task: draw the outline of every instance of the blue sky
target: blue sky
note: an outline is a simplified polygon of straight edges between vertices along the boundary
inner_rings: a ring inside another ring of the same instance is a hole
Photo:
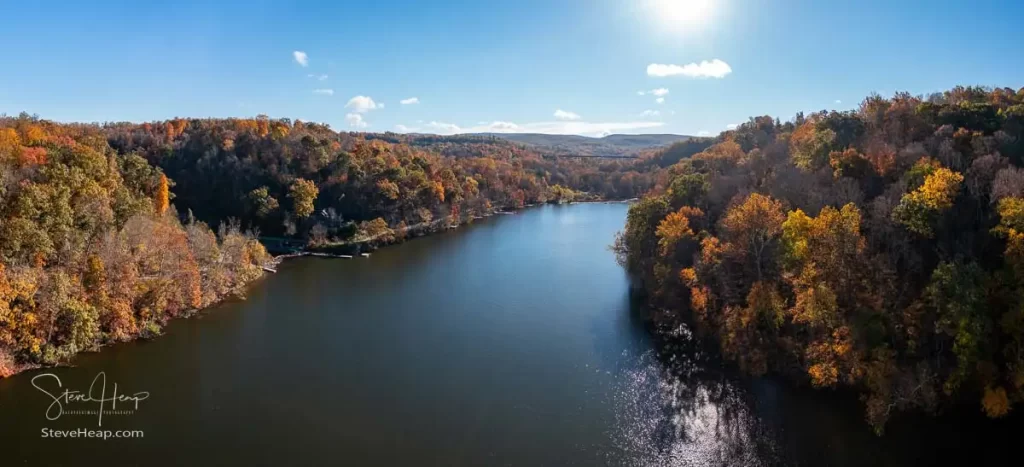
[[[266,115],[330,123],[337,130],[430,132],[513,131],[587,134],[646,133],[714,134],[753,115],[767,114],[787,119],[799,111],[854,108],[871,91],[887,95],[903,89],[919,95],[963,84],[1024,87],[1024,28],[1020,27],[1024,4],[1021,0],[933,1],[694,0],[342,1],[303,2],[257,1],[203,2],[177,1],[3,2],[0,39],[6,46],[0,72],[0,113],[30,112],[59,121],[148,121],[178,116],[213,117]]]

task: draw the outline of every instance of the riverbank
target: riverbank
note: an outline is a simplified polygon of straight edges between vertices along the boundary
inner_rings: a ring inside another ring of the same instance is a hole
[[[162,334],[161,329],[169,321],[176,318],[190,318],[202,311],[232,298],[244,298],[245,288],[268,273],[276,273],[278,265],[286,259],[302,257],[314,257],[338,259],[354,259],[370,257],[370,253],[384,247],[400,244],[408,240],[462,227],[477,221],[500,215],[515,215],[527,209],[552,204],[611,204],[630,203],[636,199],[624,200],[590,200],[561,203],[543,203],[527,205],[519,208],[513,207],[498,208],[481,215],[464,217],[459,224],[453,224],[444,219],[410,226],[395,234],[389,241],[384,242],[378,237],[358,239],[354,241],[322,246],[307,247],[299,251],[277,255],[253,265],[246,273],[237,275],[239,281],[223,291],[216,293],[214,298],[206,300],[201,307],[187,309],[169,316],[166,320],[155,322],[155,326],[148,326],[129,336],[100,342],[91,347],[79,351],[51,364],[16,362],[11,353],[0,350],[0,379],[33,369],[48,367],[73,366],[72,360],[82,353],[95,353],[112,344],[157,338]],[[203,283],[203,288],[209,287],[210,283]]]
[[[204,251],[212,256],[203,260],[186,257],[172,271],[169,267],[161,272],[174,275],[170,279],[154,273],[143,275],[144,268],[131,260],[120,264],[135,273],[116,281],[117,263],[96,258],[90,262],[85,284],[74,284],[83,290],[84,299],[67,301],[63,308],[41,308],[19,321],[19,313],[24,313],[25,300],[40,300],[41,287],[25,279],[30,274],[40,274],[38,269],[15,269],[13,275],[0,264],[0,292],[11,290],[17,293],[11,302],[0,301],[0,325],[8,326],[12,324],[24,326],[38,322],[72,320],[67,309],[73,307],[78,314],[72,324],[75,334],[56,333],[51,323],[49,334],[30,333],[25,329],[0,329],[0,379],[33,369],[69,366],[84,353],[96,353],[113,344],[152,339],[161,335],[165,326],[175,319],[192,317],[204,310],[234,298],[242,298],[250,285],[264,276],[267,265],[273,260],[257,240],[231,230],[218,246],[215,240],[206,245],[211,247]],[[174,252],[152,250],[146,258],[167,260]],[[199,238],[208,230],[197,229]],[[4,289],[12,283],[17,289]]]
[[[320,245],[306,246],[298,251],[275,256],[271,264],[272,269],[285,259],[309,256],[340,259],[352,259],[366,255],[380,248],[400,244],[412,239],[458,228],[472,223],[499,215],[513,215],[527,209],[552,204],[566,205],[591,203],[608,204],[627,204],[637,201],[637,198],[619,200],[609,200],[599,199],[565,202],[555,202],[528,204],[521,207],[508,207],[496,208],[482,214],[463,217],[459,223],[452,223],[447,219],[440,219],[425,223],[416,224],[399,230],[395,230],[389,234],[381,234],[367,238],[360,238],[342,242],[333,242]]]

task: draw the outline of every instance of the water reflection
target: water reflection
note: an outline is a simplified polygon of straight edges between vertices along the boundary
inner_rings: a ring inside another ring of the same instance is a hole
[[[722,371],[720,365],[703,352],[691,333],[684,325],[666,334],[657,347],[635,357],[636,367],[622,373],[615,401],[618,431],[612,434],[613,443],[629,459],[629,465],[656,466],[776,465],[781,462],[775,442],[762,421],[751,409],[752,401],[748,390],[740,387]]]

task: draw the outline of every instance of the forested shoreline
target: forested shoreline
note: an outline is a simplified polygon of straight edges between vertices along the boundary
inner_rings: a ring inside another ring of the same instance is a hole
[[[880,431],[891,416],[902,410],[937,411],[966,399],[994,418],[1006,415],[1024,396],[1024,116],[1024,90],[960,87],[932,96],[869,96],[854,112],[823,111],[786,121],[760,116],[714,138],[693,138],[630,160],[555,157],[494,137],[336,133],[325,125],[262,116],[246,119],[175,119],[161,122],[89,124],[56,123],[25,114],[0,119],[0,377],[34,366],[66,363],[75,353],[158,333],[170,318],[184,316],[243,290],[270,259],[259,236],[282,238],[311,250],[327,251],[357,243],[373,246],[400,241],[408,231],[443,229],[501,210],[548,202],[645,197],[630,208],[625,230],[615,244],[619,258],[669,326],[685,321],[720,343],[724,355],[750,374],[778,373],[823,388],[849,387],[862,393],[868,421]]]
[[[1024,168],[1024,89],[961,87],[922,98],[901,92],[889,99],[872,94],[854,111],[801,114],[784,123],[773,117],[756,117],[718,136],[710,147],[655,173],[656,187],[629,211],[626,229],[615,242],[619,259],[662,314],[663,327],[670,330],[685,321],[703,336],[719,342],[723,354],[748,374],[778,373],[819,388],[851,388],[862,394],[867,421],[881,434],[888,419],[904,409],[936,412],[957,403],[974,403],[991,418],[1006,416],[1024,397]]]
[[[24,115],[17,118],[0,118],[0,358],[0,378],[34,366],[63,364],[80,351],[94,350],[103,345],[156,335],[170,318],[184,316],[241,291],[246,284],[262,275],[261,265],[269,259],[264,247],[235,222],[219,222],[216,230],[188,215],[182,216],[171,203],[170,182],[162,170],[136,155],[116,153],[108,144],[106,135],[99,126],[57,124]]]
[[[335,132],[325,125],[260,116],[247,119],[175,119],[161,122],[86,124],[52,122],[25,114],[0,120],[0,378],[31,367],[66,363],[78,352],[98,349],[102,345],[156,335],[170,318],[185,316],[243,290],[244,286],[262,275],[271,258],[258,237],[277,237],[308,251],[341,251],[353,245],[371,248],[457,225],[500,211],[538,203],[638,197],[654,185],[651,169],[659,160],[607,160],[547,157],[522,145],[490,137],[401,136]]]

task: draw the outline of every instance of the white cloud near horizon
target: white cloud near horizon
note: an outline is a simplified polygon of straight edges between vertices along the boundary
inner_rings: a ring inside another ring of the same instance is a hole
[[[693,78],[723,78],[732,72],[730,65],[723,61],[717,58],[710,61],[705,60],[698,63],[690,63],[685,65],[663,64],[652,63],[647,68],[647,75],[653,77],[660,77],[683,76]]]
[[[300,66],[304,67],[308,67],[308,57],[306,53],[302,51],[297,51],[293,51],[293,58]]]
[[[560,109],[556,109],[553,115],[556,119],[565,121],[569,121],[580,120],[581,116],[573,112],[567,111]]]
[[[734,130],[740,125],[738,124],[729,124],[726,126],[727,130]]]
[[[368,125],[360,114],[356,113],[349,113],[345,115],[345,120],[349,125],[350,127],[357,128],[364,128]]]
[[[345,106],[345,108],[350,108],[353,112],[360,113],[365,113],[378,108],[383,108],[383,105],[378,105],[372,98],[367,96],[357,95],[349,100]]]
[[[329,95],[333,96],[335,90],[331,89],[314,89],[312,92],[316,94]]]
[[[462,127],[453,123],[431,121],[421,128],[398,125],[394,127],[401,132],[420,132],[444,135],[472,133],[532,133],[570,135],[601,136],[614,133],[625,132],[631,132],[664,126],[664,122],[652,121],[606,122],[557,121],[545,122],[533,122],[520,124],[504,121],[483,122],[469,127]]]
[[[462,131],[459,126],[454,124],[432,121],[427,124],[427,127],[431,129],[436,130],[442,134],[449,133],[457,133]]]
[[[658,88],[653,90],[645,91],[641,90],[636,92],[638,96],[644,96],[648,94],[653,95],[657,97],[663,97],[670,93],[669,89],[665,88]]]
[[[418,97],[411,97],[409,98],[400,100],[400,104],[405,105],[419,104],[419,100]]]
[[[711,133],[706,130],[700,130],[697,135],[698,136],[709,136],[710,134]]]

